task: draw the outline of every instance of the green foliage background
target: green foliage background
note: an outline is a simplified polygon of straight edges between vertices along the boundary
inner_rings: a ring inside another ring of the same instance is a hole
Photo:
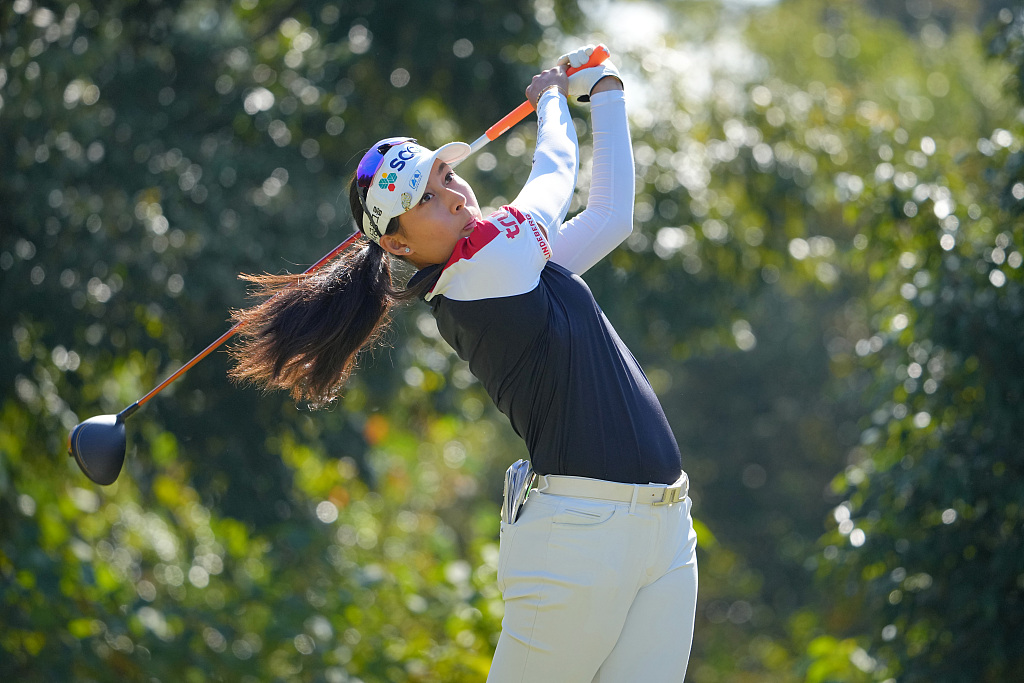
[[[638,178],[635,233],[587,278],[607,313],[643,364],[670,417],[692,478],[702,578],[690,681],[1002,681],[1024,668],[1020,647],[1024,558],[1021,546],[1024,319],[1020,215],[1024,192],[1020,121],[1024,44],[1020,11],[991,2],[870,3],[794,0],[763,6],[693,2],[344,2],[275,0],[13,0],[0,7],[0,671],[4,681],[483,681],[500,625],[502,606],[495,584],[500,473],[525,450],[420,306],[403,308],[386,346],[368,357],[341,401],[321,413],[226,382],[224,353],[211,355],[130,419],[127,467],[115,485],[96,488],[65,455],[67,433],[80,419],[124,409],[223,331],[229,310],[246,301],[236,273],[301,271],[352,231],[341,191],[363,149],[379,137],[405,132],[430,145],[476,136],[519,102],[530,75],[579,42],[606,42],[626,76]],[[535,128],[527,121],[462,167],[483,201],[497,205],[526,178]],[[584,161],[576,209],[586,200],[587,112],[578,110]]]

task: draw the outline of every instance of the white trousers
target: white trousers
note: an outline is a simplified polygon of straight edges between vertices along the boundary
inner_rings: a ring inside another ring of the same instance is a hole
[[[548,494],[533,490],[514,525],[502,523],[497,580],[506,605],[502,628],[487,683],[680,683],[684,678],[691,647],[697,595],[696,537],[690,516],[691,500],[687,497],[672,505],[654,506]]]

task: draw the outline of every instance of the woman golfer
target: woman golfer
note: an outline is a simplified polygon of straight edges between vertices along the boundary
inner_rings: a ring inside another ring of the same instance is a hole
[[[405,137],[380,141],[361,160],[349,191],[353,216],[368,240],[327,269],[286,290],[294,276],[254,277],[273,298],[236,314],[247,340],[237,352],[233,376],[291,390],[294,397],[328,403],[349,374],[359,351],[377,337],[396,299],[419,297],[427,302],[443,337],[456,350],[527,445],[538,482],[516,519],[502,523],[498,576],[506,610],[488,682],[677,683],[684,677],[691,645],[697,590],[696,541],[679,450],[659,402],[642,370],[595,301],[581,276],[632,232],[634,171],[622,83],[610,62],[565,76],[566,66],[584,65],[592,49],[584,48],[561,58],[557,67],[535,76],[526,93],[538,112],[538,132],[531,176],[513,202],[484,217],[471,187],[450,168],[470,151],[465,143],[448,143],[434,152]],[[590,99],[594,154],[590,195],[585,211],[563,223],[576,183],[578,144],[566,96]],[[403,290],[392,287],[389,262],[397,256],[419,269]]]

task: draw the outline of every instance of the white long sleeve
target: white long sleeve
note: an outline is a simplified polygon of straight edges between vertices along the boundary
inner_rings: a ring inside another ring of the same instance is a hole
[[[525,185],[511,205],[533,216],[536,221],[550,235],[555,232],[564,219],[571,202],[576,182],[579,162],[579,150],[576,132],[565,98],[553,88],[543,92],[537,105],[538,124],[537,140],[531,173]]]
[[[553,261],[580,275],[601,260],[632,233],[635,183],[633,158],[623,91],[616,90],[597,93],[591,97],[591,119],[593,134],[593,167],[587,209],[562,225],[554,235],[549,232]]]

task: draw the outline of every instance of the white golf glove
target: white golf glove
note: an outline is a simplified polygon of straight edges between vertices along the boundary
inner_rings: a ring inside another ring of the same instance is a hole
[[[569,98],[575,98],[580,102],[589,102],[591,91],[598,81],[605,76],[613,76],[621,81],[618,71],[610,59],[606,59],[603,63],[597,66],[579,70],[568,78]],[[566,65],[570,67],[577,68],[586,63],[590,58],[595,46],[587,45],[562,56],[557,60],[556,65]]]

